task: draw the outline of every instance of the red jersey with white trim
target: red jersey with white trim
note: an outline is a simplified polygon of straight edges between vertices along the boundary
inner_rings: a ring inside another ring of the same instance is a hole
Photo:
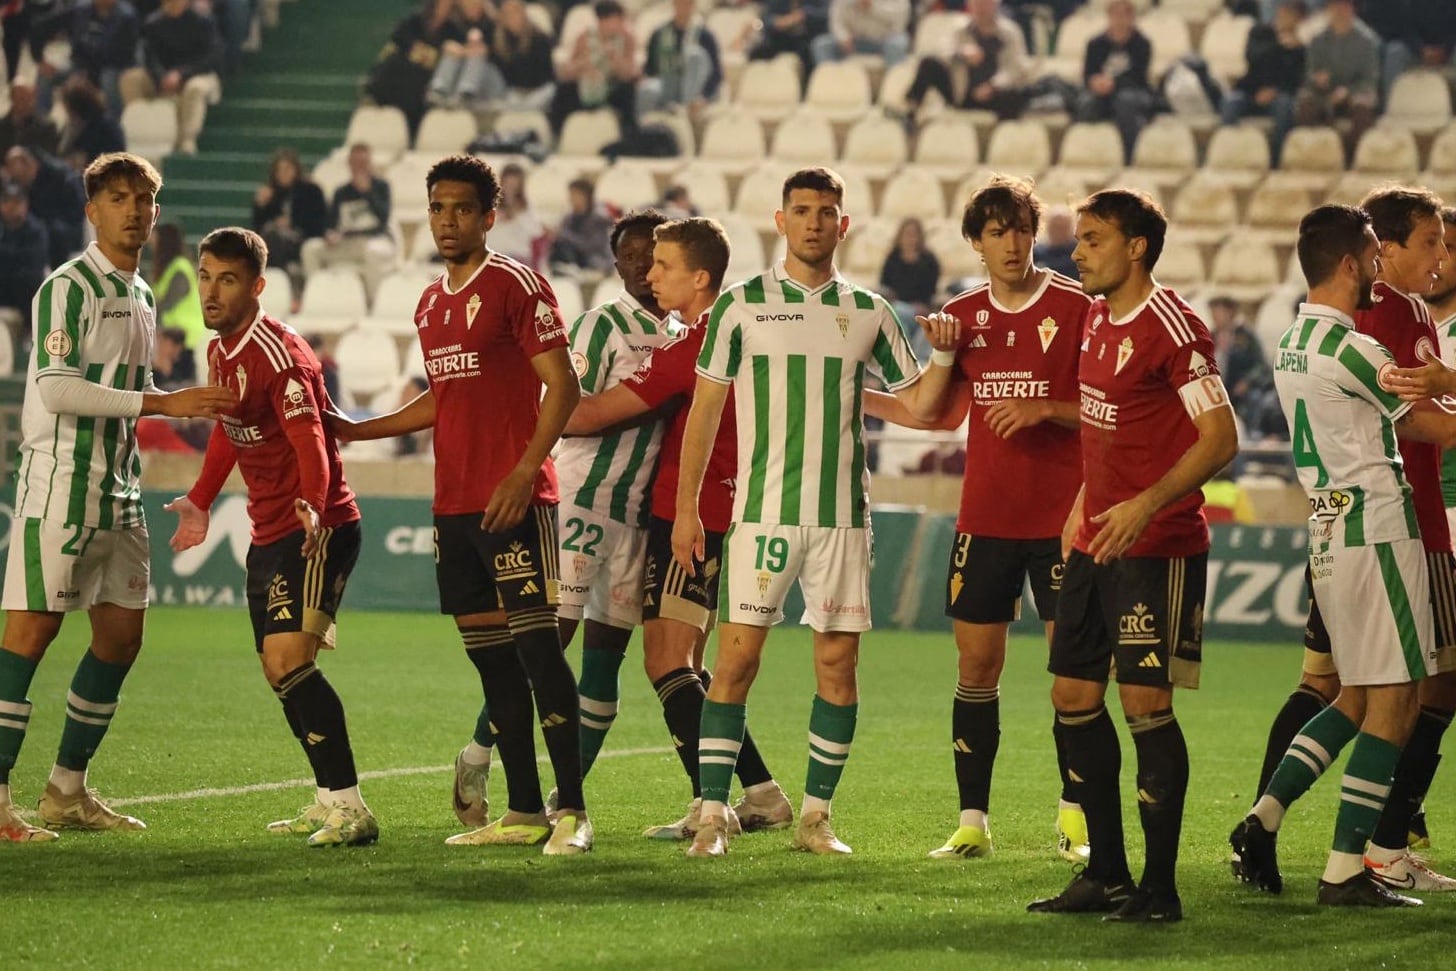
[[[954,379],[969,382],[971,391],[966,466],[956,527],[959,532],[1010,539],[1059,538],[1083,478],[1079,430],[1045,420],[1004,439],[995,434],[985,420],[988,407],[1006,398],[1076,401],[1079,349],[1084,315],[1091,302],[1075,281],[1049,270],[1040,289],[1017,311],[1006,310],[992,295],[989,282],[954,297],[943,309],[962,321],[962,343],[956,354]]]
[[[652,495],[652,515],[670,521],[676,520],[676,501],[683,442],[691,399],[697,382],[696,365],[706,335],[709,312],[705,312],[683,335],[654,350],[625,384],[652,409],[677,397],[683,401],[670,422],[662,441]],[[730,525],[737,471],[737,435],[734,394],[730,386],[699,496],[699,514],[706,532],[725,533]]]
[[[1423,300],[1401,292],[1381,280],[1373,285],[1374,305],[1368,310],[1357,311],[1354,317],[1357,331],[1375,339],[1389,350],[1397,366],[1403,368],[1418,368],[1439,359],[1438,338],[1429,310]],[[1441,489],[1441,450],[1438,445],[1397,436],[1406,479],[1410,486],[1424,549],[1433,552],[1452,552],[1452,540]]]
[[[461,289],[452,293],[445,274],[425,288],[417,306],[415,320],[429,385],[436,401],[434,514],[447,515],[483,512],[499,483],[516,467],[536,429],[543,388],[530,360],[540,353],[568,346],[564,324],[551,286],[531,268],[492,251]],[[548,458],[536,477],[531,503],[548,504],[558,502],[558,484],[553,462]]]
[[[1083,552],[1101,527],[1090,519],[1144,491],[1164,476],[1199,437],[1190,413],[1229,405],[1220,381],[1211,338],[1206,325],[1175,292],[1157,285],[1146,301],[1122,320],[1111,321],[1106,300],[1098,297],[1089,308],[1082,344],[1079,377],[1081,397],[1081,436],[1085,489],[1083,522],[1074,546]],[[1136,542],[1123,555],[1129,557],[1186,557],[1209,550],[1209,534],[1200,489],[1158,510]]]
[[[230,469],[229,445],[247,487],[253,542],[264,546],[302,528],[294,510],[294,501],[302,497],[319,511],[321,526],[337,526],[361,518],[355,496],[345,480],[337,441],[320,417],[328,402],[319,361],[305,340],[283,322],[261,313],[246,329],[227,338],[214,337],[207,349],[210,384],[232,388],[238,396],[238,404],[220,416],[209,445],[206,474],[199,481],[212,480],[216,485],[202,486],[194,502],[207,509]],[[322,451],[322,462],[310,454]]]

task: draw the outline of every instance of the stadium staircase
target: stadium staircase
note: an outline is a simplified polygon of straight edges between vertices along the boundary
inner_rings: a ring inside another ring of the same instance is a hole
[[[266,32],[262,50],[246,54],[239,73],[226,83],[222,101],[210,109],[196,156],[169,155],[164,162],[163,219],[181,224],[187,237],[194,240],[214,227],[231,224],[249,225],[253,193],[265,181],[272,152],[285,145],[298,150],[307,169],[342,143],[365,74],[406,6],[398,0],[300,0],[282,5],[279,26]]]

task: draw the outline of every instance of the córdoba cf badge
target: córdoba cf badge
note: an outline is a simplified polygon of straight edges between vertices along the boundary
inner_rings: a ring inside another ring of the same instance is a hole
[[[1120,373],[1132,355],[1134,350],[1133,344],[1130,338],[1124,338],[1117,348],[1117,359],[1114,371],[1115,375]]]
[[[470,297],[466,305],[467,330],[471,329],[482,302],[477,292]]]

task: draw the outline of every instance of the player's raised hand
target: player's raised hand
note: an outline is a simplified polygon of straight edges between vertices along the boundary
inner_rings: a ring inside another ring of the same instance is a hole
[[[532,471],[515,469],[500,482],[487,504],[482,520],[482,528],[490,533],[512,529],[523,520],[530,504],[536,476]]]
[[[705,560],[705,535],[700,518],[694,514],[685,516],[680,514],[674,522],[671,541],[674,560],[690,575],[696,574],[698,564]]]
[[[934,351],[955,351],[959,345],[961,322],[953,315],[941,312],[917,316],[915,319],[925,332]]]
[[[221,413],[237,405],[237,396],[230,388],[214,386],[200,386],[180,390],[159,396],[158,414],[176,418],[191,418],[195,417],[217,419]]]
[[[319,551],[320,516],[318,512],[312,505],[302,498],[296,498],[294,505],[294,512],[305,530],[305,536],[301,551],[301,555],[306,559],[311,558]]]
[[[163,506],[164,510],[178,514],[178,524],[169,544],[173,551],[179,553],[196,546],[204,541],[208,531],[210,519],[209,512],[200,508],[187,497],[181,496]]]
[[[1100,514],[1089,518],[1092,523],[1099,524],[1100,528],[1088,544],[1088,550],[1097,564],[1104,564],[1117,559],[1138,540],[1156,510],[1149,509],[1139,496],[1116,504]]]
[[[1038,424],[1046,418],[1048,413],[1048,402],[1044,399],[1007,398],[995,402],[988,408],[984,417],[994,434],[1003,439],[1008,439],[1019,430]]]
[[[1439,397],[1443,395],[1456,393],[1456,373],[1438,360],[1434,360],[1418,368],[1384,368],[1379,376],[1380,383],[1388,390],[1398,395],[1402,400],[1413,401]]]

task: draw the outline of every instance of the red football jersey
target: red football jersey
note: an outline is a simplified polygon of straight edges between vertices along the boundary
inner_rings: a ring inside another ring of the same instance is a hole
[[[1372,337],[1389,349],[1398,367],[1417,368],[1439,358],[1438,339],[1428,308],[1423,300],[1403,293],[1383,282],[1376,282],[1373,287],[1374,307],[1355,313],[1356,331]],[[1423,544],[1427,551],[1449,553],[1452,549],[1452,540],[1446,515],[1441,487],[1441,448],[1436,444],[1399,438],[1398,444],[1404,465],[1405,476],[1411,488]]]
[[[235,336],[213,338],[207,350],[210,384],[232,388],[238,396],[238,404],[219,418],[210,441],[204,471],[190,498],[203,509],[211,506],[235,459],[247,487],[253,542],[262,546],[302,528],[294,512],[294,500],[304,498],[319,511],[322,526],[336,526],[361,518],[354,496],[345,479],[337,441],[320,418],[328,400],[319,363],[308,343],[291,328],[261,312],[254,322]]]
[[[500,481],[517,466],[536,428],[543,387],[529,360],[539,353],[568,346],[564,326],[553,291],[539,274],[518,262],[493,251],[460,290],[452,292],[445,274],[425,288],[414,315],[428,380],[438,410],[434,427],[435,481],[434,513],[445,515],[483,512]],[[531,502],[542,504],[558,502],[558,486],[554,466],[548,457],[537,476]]]
[[[705,312],[683,335],[654,350],[625,384],[652,409],[674,398],[681,397],[684,402],[672,418],[662,440],[652,495],[652,515],[675,522],[677,492],[683,440],[691,400],[697,380],[696,365],[707,332]],[[737,471],[737,440],[734,396],[730,387],[699,497],[699,512],[705,531],[725,533],[730,524]]]
[[[1085,489],[1083,522],[1074,546],[1085,553],[1100,527],[1089,520],[1120,502],[1133,498],[1162,478],[1199,437],[1189,412],[1189,397],[1202,409],[1228,406],[1226,395],[1202,379],[1218,375],[1212,340],[1205,325],[1180,297],[1167,288],[1156,287],[1146,301],[1122,320],[1112,321],[1105,299],[1095,299],[1088,311],[1080,359],[1081,433]],[[1200,489],[1158,510],[1138,540],[1123,555],[1129,557],[1184,557],[1208,551],[1209,536]]]
[[[1059,537],[1082,481],[1079,430],[1044,421],[1002,440],[984,420],[988,407],[1005,398],[1042,398],[1072,402],[1078,399],[1077,370],[1083,319],[1091,301],[1073,280],[1049,271],[1039,291],[1014,313],[997,304],[988,282],[955,297],[943,309],[962,321],[962,343],[956,355],[956,379],[970,382],[971,394],[966,463],[957,531],[1009,539],[1033,539]]]

